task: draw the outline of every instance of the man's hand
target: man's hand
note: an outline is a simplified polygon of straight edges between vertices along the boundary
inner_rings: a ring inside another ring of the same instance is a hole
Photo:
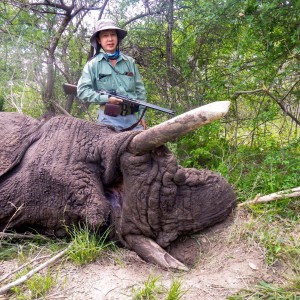
[[[115,97],[114,96],[110,96],[108,99],[108,102],[112,104],[119,104],[123,102],[123,100]]]

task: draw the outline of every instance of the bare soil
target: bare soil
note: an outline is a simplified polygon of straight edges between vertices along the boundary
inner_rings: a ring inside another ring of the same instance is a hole
[[[186,292],[182,299],[194,299],[217,300],[225,299],[242,289],[248,288],[262,280],[269,283],[273,283],[279,278],[282,271],[279,266],[270,268],[266,266],[263,250],[258,245],[250,244],[239,238],[236,234],[241,226],[248,220],[244,213],[240,212],[235,217],[213,227],[193,239],[197,242],[186,251],[187,261],[194,260],[194,266],[187,272],[176,272],[165,270],[147,263],[142,260],[133,252],[125,249],[121,249],[98,260],[94,263],[82,267],[78,267],[66,262],[56,266],[59,276],[58,283],[55,289],[50,292],[46,299],[99,300],[119,300],[132,299],[132,290],[144,286],[144,282],[151,276],[159,276],[159,280],[165,287],[169,287],[174,278],[180,279],[183,288]],[[18,264],[15,260],[8,262],[0,262],[0,277]]]

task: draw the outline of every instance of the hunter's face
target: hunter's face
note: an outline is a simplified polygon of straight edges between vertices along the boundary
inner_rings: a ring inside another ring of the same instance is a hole
[[[98,42],[101,46],[104,51],[108,53],[113,53],[116,51],[118,42],[118,39],[116,30],[110,29],[106,30],[104,30],[99,32],[98,38],[97,40]]]

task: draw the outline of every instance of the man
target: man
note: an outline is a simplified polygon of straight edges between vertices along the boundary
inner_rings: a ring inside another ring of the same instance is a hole
[[[122,100],[113,95],[114,93],[131,98],[146,101],[145,88],[140,74],[133,58],[120,52],[119,48],[120,42],[127,36],[127,31],[117,27],[114,21],[109,19],[102,19],[97,22],[95,31],[90,39],[91,44],[94,48],[96,53],[92,59],[85,65],[82,75],[77,86],[77,96],[82,100],[100,104],[100,108],[98,116],[98,123],[103,124],[112,125],[118,130],[123,130],[130,129],[141,130],[146,129],[146,121],[142,118],[144,107],[139,108],[131,107],[122,103]],[[111,91],[112,96],[104,95],[100,95],[97,91],[102,89]],[[139,118],[142,119],[138,122]]]

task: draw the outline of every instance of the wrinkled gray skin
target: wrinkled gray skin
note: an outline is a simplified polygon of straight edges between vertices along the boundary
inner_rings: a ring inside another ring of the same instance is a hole
[[[129,152],[131,140],[140,132],[129,132],[119,133],[110,128],[75,118],[63,116],[54,117],[47,121],[41,121],[16,113],[0,113],[0,230],[34,228],[42,233],[62,236],[65,226],[86,222],[91,228],[106,227],[113,224],[113,236],[125,246],[135,251],[145,260],[169,268],[185,269],[184,265],[169,255],[164,249],[179,237],[196,233],[207,227],[224,220],[231,212],[235,205],[235,196],[231,187],[224,178],[217,174],[207,170],[187,169],[178,166],[176,159],[164,145],[142,154],[134,154]]]

